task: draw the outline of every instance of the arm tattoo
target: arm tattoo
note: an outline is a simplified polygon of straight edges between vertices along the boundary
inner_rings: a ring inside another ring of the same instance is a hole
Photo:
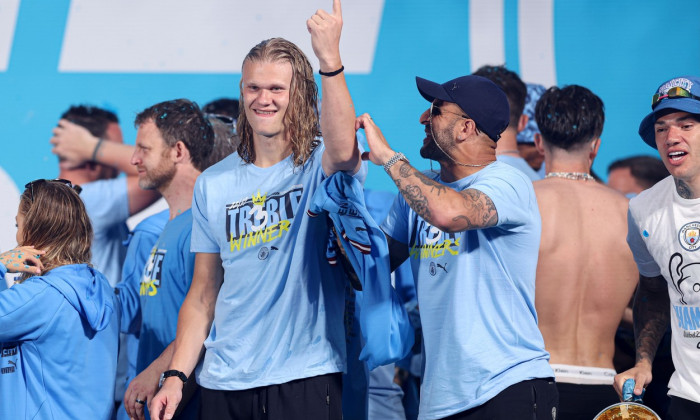
[[[677,192],[681,198],[689,199],[693,198],[692,194],[688,185],[683,181],[674,177],[674,180],[676,187]]]
[[[636,361],[647,360],[651,365],[659,344],[666,330],[670,317],[670,303],[665,279],[661,276],[650,278],[640,275],[640,281],[634,302],[633,313],[636,349]]]
[[[465,212],[451,219],[458,224],[449,230],[456,232],[471,229],[491,227],[497,224],[498,218],[496,208],[492,200],[480,190],[468,189],[460,193]],[[405,183],[400,179],[394,179],[395,183],[408,204],[416,213],[426,221],[431,222],[431,213],[429,205],[429,200],[424,193],[420,185],[416,185],[409,182]],[[425,186],[430,188],[429,193],[439,196],[448,192],[448,187],[428,177],[405,162],[401,162],[399,169],[400,178],[408,178],[414,175]]]

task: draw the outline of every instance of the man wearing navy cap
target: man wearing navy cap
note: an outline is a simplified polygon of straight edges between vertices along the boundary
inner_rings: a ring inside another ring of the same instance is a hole
[[[393,268],[409,258],[417,286],[426,357],[424,378],[421,389],[419,419],[507,419],[520,418],[555,419],[558,397],[542,336],[538,329],[534,301],[535,275],[541,228],[541,222],[532,184],[525,174],[509,165],[496,161],[496,142],[509,123],[509,108],[506,96],[494,83],[482,77],[473,75],[457,78],[442,85],[417,77],[418,91],[432,105],[419,117],[426,134],[420,156],[439,162],[440,172],[420,172],[410,165],[405,156],[392,150],[367,113],[357,119],[356,128],[364,128],[371,151],[364,157],[383,167],[396,183],[400,193],[382,227],[388,238]]]
[[[615,377],[615,387],[619,394],[626,379],[635,379],[634,395],[640,395],[643,388],[652,381],[651,369],[656,350],[670,320],[672,331],[672,358],[676,369],[668,384],[671,399],[667,419],[697,419],[700,411],[700,251],[700,214],[700,78],[688,76],[675,78],[662,84],[652,98],[652,111],[643,119],[638,133],[649,146],[658,149],[661,158],[671,175],[631,200],[629,204],[627,240],[631,248],[640,273],[640,281],[634,304],[634,323],[637,359],[635,367]]]

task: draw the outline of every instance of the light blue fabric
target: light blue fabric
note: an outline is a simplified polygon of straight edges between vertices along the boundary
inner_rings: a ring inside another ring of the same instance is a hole
[[[270,167],[262,168],[243,162],[237,154],[233,154],[204,171],[196,181],[192,210],[193,215],[192,252],[219,253],[223,262],[224,280],[217,299],[213,324],[205,344],[206,350],[203,365],[197,372],[197,382],[208,389],[237,390],[288,382],[292,380],[343,371],[345,367],[345,341],[343,325],[344,293],[345,284],[339,268],[329,265],[325,255],[328,237],[328,226],[323,218],[310,218],[305,214],[312,196],[325,177],[321,163],[324,147],[320,144],[303,167],[294,167],[291,156]],[[364,181],[367,169],[364,163],[355,177]]]
[[[438,174],[429,172],[425,174],[455,190],[476,189],[490,197],[498,213],[498,224],[494,227],[451,234],[445,233],[430,225],[409,208],[402,196],[398,197],[382,227],[387,234],[408,247],[417,288],[424,339],[426,363],[422,387],[419,419],[432,419],[444,417],[481,405],[509,386],[527,379],[553,377],[541,333],[538,328],[534,302],[535,275],[541,230],[541,222],[532,183],[523,173],[505,163],[495,162],[476,173],[453,183],[441,182]]]
[[[127,248],[127,254],[123,265],[121,282],[114,288],[118,290],[119,301],[121,310],[121,332],[139,334],[141,326],[141,305],[139,291],[144,269],[158,238],[162,232],[169,219],[169,208],[150,216],[141,221],[134,229],[124,244]]]
[[[141,319],[139,288],[143,271],[152,249],[169,218],[169,210],[166,209],[143,220],[136,226],[124,243],[127,251],[122,270],[122,281],[114,288],[119,290],[118,294],[121,311],[121,331],[127,334],[127,352],[129,364],[126,380],[126,387],[137,374],[138,335],[140,331]],[[117,420],[129,420],[123,402],[117,410]],[[147,409],[144,414],[148,416]]]
[[[3,291],[7,289],[7,285],[4,278],[7,273],[7,269],[5,265],[1,263],[0,264],[0,291]]]
[[[360,360],[367,362],[369,370],[400,360],[410,352],[414,342],[413,329],[408,318],[407,312],[392,286],[388,247],[385,236],[365,206],[362,184],[351,176],[340,171],[324,181],[313,197],[309,210],[309,215],[327,214],[331,219],[348,258],[362,285],[362,291],[356,292],[356,303],[361,309],[359,319],[363,342]]]
[[[141,372],[154,360],[158,357],[175,338],[179,311],[191,284],[194,268],[194,254],[190,250],[190,245],[192,222],[192,213],[189,209],[167,223],[156,243],[145,266],[139,289],[142,319],[139,340],[139,349],[137,361],[137,371]]]
[[[0,419],[27,419],[109,419],[112,411],[118,347],[119,321],[116,298],[104,275],[84,264],[57,267],[42,276],[32,277],[0,294],[0,342],[4,343],[0,352]]]
[[[504,163],[508,164],[518,169],[524,173],[532,181],[536,181],[542,179],[542,177],[530,167],[526,160],[521,157],[512,156],[506,155],[497,155],[497,160]]]
[[[110,284],[114,286],[120,281],[123,262],[126,254],[126,249],[123,245],[123,241],[127,239],[128,233],[126,222],[129,216],[129,208],[126,177],[96,181],[80,185],[82,189],[80,194],[93,227],[94,236],[91,249],[92,253],[92,265],[105,275]]]

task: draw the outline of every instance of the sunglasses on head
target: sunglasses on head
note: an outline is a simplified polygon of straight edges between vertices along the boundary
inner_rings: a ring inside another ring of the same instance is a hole
[[[32,203],[34,200],[34,196],[33,191],[35,186],[43,183],[52,182],[58,183],[66,185],[74,190],[79,194],[83,189],[78,185],[73,185],[69,180],[57,178],[58,179],[40,179],[30,182],[25,185],[25,189],[30,189],[30,198]]]
[[[664,94],[657,93],[653,95],[652,104],[652,109],[654,109],[661,101],[665,99],[688,98],[693,99],[700,100],[700,96],[694,95],[687,90],[683,88],[679,87],[673,87]]]

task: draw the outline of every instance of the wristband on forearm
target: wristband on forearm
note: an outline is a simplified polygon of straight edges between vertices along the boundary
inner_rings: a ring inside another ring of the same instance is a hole
[[[104,138],[100,137],[98,140],[98,141],[92,154],[91,161],[97,161],[97,157],[98,151],[101,146],[103,141],[104,141]]]

